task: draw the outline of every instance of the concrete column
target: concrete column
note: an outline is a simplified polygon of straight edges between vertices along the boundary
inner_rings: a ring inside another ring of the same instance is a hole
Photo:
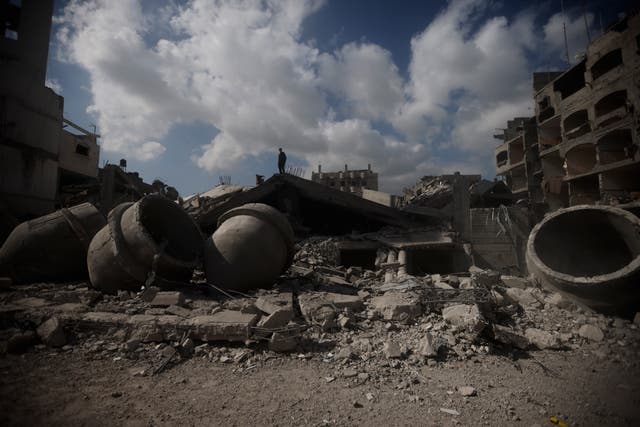
[[[399,251],[398,256],[398,263],[399,261],[400,265],[398,268],[398,276],[406,276],[407,274],[407,250],[403,249]]]
[[[469,241],[469,233],[470,223],[469,219],[470,211],[470,205],[469,182],[467,178],[456,172],[453,185],[454,219],[454,227],[459,236],[462,241]]]
[[[394,270],[390,268],[387,267],[387,269],[385,273],[385,283],[390,282],[391,282],[396,278],[396,274]],[[387,263],[395,263],[396,261],[396,254],[394,250],[390,250],[388,253],[387,258]]]

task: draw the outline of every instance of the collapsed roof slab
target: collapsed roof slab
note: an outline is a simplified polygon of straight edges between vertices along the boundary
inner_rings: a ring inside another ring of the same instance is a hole
[[[437,215],[424,214],[416,215],[378,204],[349,193],[344,192],[288,174],[282,174],[273,176],[262,184],[243,192],[236,194],[223,203],[211,207],[205,211],[195,213],[195,218],[202,230],[208,233],[213,232],[217,226],[218,219],[224,212],[247,203],[263,203],[272,206],[289,215],[310,231],[328,234],[344,234],[357,230],[363,232],[377,231],[385,225],[407,229],[427,225],[441,225],[442,219]]]

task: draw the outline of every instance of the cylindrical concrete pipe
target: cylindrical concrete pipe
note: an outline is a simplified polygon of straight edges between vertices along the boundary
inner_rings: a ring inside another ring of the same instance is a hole
[[[242,290],[272,286],[280,274],[287,270],[293,260],[294,250],[294,235],[290,223],[284,215],[274,208],[265,204],[251,203],[231,210],[223,214],[218,221],[218,228],[205,243],[204,265],[207,282],[227,289]]]
[[[157,278],[178,281],[188,281],[202,254],[203,238],[197,225],[193,220],[181,207],[160,195],[147,195],[136,203],[125,203],[117,206],[108,214],[108,224],[97,233],[90,245],[87,258],[90,278],[93,287],[107,293],[123,290],[138,291],[153,272]]]
[[[529,271],[545,285],[570,296],[577,301],[598,311],[624,313],[636,310],[640,301],[640,219],[628,211],[613,207],[603,206],[582,205],[559,210],[548,215],[540,223],[536,225],[530,234],[527,246],[527,264]]]
[[[86,255],[89,244],[94,235],[105,225],[105,220],[101,213],[89,202],[68,208],[62,209],[50,214],[20,224],[14,229],[0,249],[0,275],[8,276],[18,283],[26,283],[38,281],[57,281],[83,279],[87,277]]]

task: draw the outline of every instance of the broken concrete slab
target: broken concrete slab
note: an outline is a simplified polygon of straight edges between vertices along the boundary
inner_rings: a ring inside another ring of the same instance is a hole
[[[263,312],[268,314],[272,314],[277,311],[286,310],[290,311],[293,316],[293,294],[290,292],[282,292],[282,293],[262,295],[255,301],[254,305]]]
[[[373,309],[386,320],[408,321],[421,315],[422,309],[419,298],[416,294],[408,292],[392,291],[388,291],[384,295],[373,298],[372,303]]]
[[[443,320],[455,326],[463,327],[473,333],[480,333],[486,325],[486,323],[481,314],[477,305],[473,304],[460,304],[446,307],[442,311]]]
[[[505,292],[506,297],[513,302],[518,304],[524,307],[535,305],[541,303],[533,294],[532,289],[507,288]]]
[[[604,338],[604,334],[600,328],[594,325],[586,324],[582,326],[578,331],[578,335],[591,341],[602,341]]]
[[[289,352],[293,351],[297,348],[298,342],[298,336],[283,332],[274,332],[269,341],[269,350],[277,352]]]
[[[514,276],[506,275],[502,275],[500,278],[505,287],[514,288],[524,289],[530,286],[529,281],[525,278]]]
[[[523,350],[527,348],[529,344],[529,340],[524,336],[518,333],[514,330],[508,327],[503,326],[494,324],[492,326],[493,335],[495,340],[501,343],[514,346],[515,347]]]
[[[149,304],[153,307],[168,307],[172,305],[181,306],[185,305],[185,298],[182,292],[172,292],[160,291],[162,292],[157,292]]]
[[[258,316],[252,314],[242,313],[238,311],[223,310],[212,315],[195,317],[184,321],[191,329],[191,337],[201,341],[246,341],[251,335],[251,329],[257,322]]]
[[[402,351],[400,346],[397,342],[389,340],[383,344],[383,352],[387,359],[398,359],[402,357]]]
[[[438,356],[438,352],[440,347],[438,340],[433,337],[429,332],[426,332],[424,338],[420,341],[419,350],[419,354],[425,357],[433,358]]]
[[[560,348],[560,342],[559,338],[546,331],[534,328],[529,328],[525,330],[525,336],[529,341],[533,345],[539,349],[543,350],[548,348],[551,349]]]
[[[37,333],[43,343],[50,347],[61,347],[65,345],[67,341],[67,338],[62,324],[57,317],[52,317],[40,325],[37,329]]]

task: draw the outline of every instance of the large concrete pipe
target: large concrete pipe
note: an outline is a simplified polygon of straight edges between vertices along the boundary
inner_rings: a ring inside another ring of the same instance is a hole
[[[640,299],[640,219],[631,213],[615,207],[582,205],[556,211],[547,216],[534,228],[530,234],[527,246],[527,264],[529,271],[545,285],[565,293],[587,306],[603,312],[629,313],[637,309]]]
[[[105,220],[101,213],[89,202],[66,209],[62,209],[53,213],[19,224],[10,234],[0,250],[0,275],[12,277],[16,283],[26,283],[38,281],[57,281],[83,279],[87,277],[86,255],[89,244],[94,235],[105,225]]]
[[[279,275],[283,273],[292,263],[294,252],[294,237],[292,228],[286,217],[276,209],[264,204],[255,203],[244,205],[226,212],[219,218],[217,231],[205,242],[204,268],[208,282],[228,289],[243,290],[272,286]]]
[[[188,281],[202,254],[203,238],[197,225],[181,207],[160,195],[149,195],[134,203],[126,203],[118,205],[109,213],[107,225],[96,234],[89,247],[87,261],[91,283],[95,288],[107,293],[123,290],[137,291],[153,273],[157,278],[175,281]]]

